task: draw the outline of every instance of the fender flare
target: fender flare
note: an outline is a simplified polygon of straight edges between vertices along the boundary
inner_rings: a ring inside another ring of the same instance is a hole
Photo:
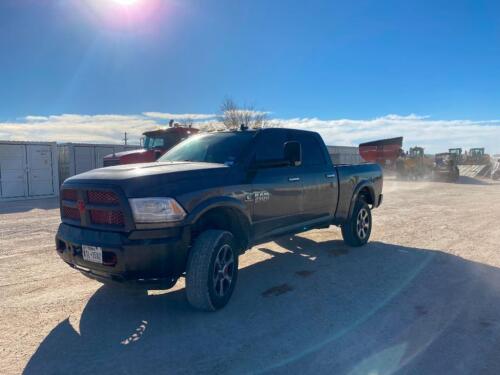
[[[370,182],[365,180],[359,183],[358,184],[354,190],[353,193],[350,204],[348,218],[349,220],[352,216],[353,210],[359,195],[362,190],[366,188],[368,189],[372,202],[376,202],[375,192],[373,186]]]
[[[214,197],[201,202],[193,209],[189,213],[185,219],[185,223],[188,225],[193,225],[204,214],[210,210],[217,208],[229,208],[236,209],[246,220],[249,226],[251,225],[251,220],[250,216],[247,211],[244,203],[239,200],[235,198],[229,197]]]

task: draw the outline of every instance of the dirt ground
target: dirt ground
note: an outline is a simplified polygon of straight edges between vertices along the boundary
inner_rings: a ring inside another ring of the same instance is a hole
[[[59,220],[56,199],[0,204],[0,374],[67,374],[240,373],[411,374],[500,374],[500,185],[463,178],[460,184],[387,181],[384,189],[385,201],[382,207],[374,211],[374,228],[370,245],[354,250],[343,245],[339,229],[318,230],[255,247],[241,258],[239,280],[233,299],[224,310],[214,313],[203,313],[192,310],[185,301],[183,280],[171,291],[133,292],[107,287],[86,278],[64,264],[55,253],[53,239]]]

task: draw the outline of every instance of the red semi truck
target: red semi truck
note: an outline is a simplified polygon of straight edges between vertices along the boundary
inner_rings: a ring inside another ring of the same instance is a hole
[[[165,129],[160,129],[143,133],[144,137],[144,148],[135,150],[121,152],[108,155],[104,157],[103,162],[104,167],[125,164],[153,162],[155,161],[174,146],[186,138],[199,132],[197,128],[176,126]]]

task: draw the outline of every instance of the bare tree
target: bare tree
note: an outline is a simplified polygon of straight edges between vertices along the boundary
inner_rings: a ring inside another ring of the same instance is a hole
[[[179,120],[179,122],[180,126],[184,127],[189,128],[194,126],[194,122],[195,122],[193,118],[191,117],[186,117]]]
[[[254,129],[267,127],[269,123],[268,117],[266,112],[258,111],[252,106],[239,107],[232,98],[226,98],[221,105],[220,110],[220,120],[227,129],[233,130],[237,129],[242,125],[248,128]]]
[[[226,128],[232,130],[237,129],[240,125],[239,111],[238,107],[234,101],[230,98],[226,98],[222,103],[220,107],[220,113],[221,111],[220,120]]]

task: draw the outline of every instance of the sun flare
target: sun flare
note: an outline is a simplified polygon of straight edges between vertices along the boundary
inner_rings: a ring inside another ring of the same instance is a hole
[[[162,18],[166,16],[170,0],[83,0],[79,3],[82,12],[97,26],[108,30],[132,32],[136,33],[141,32],[147,33],[153,30],[159,23]]]
[[[138,2],[140,0],[111,0],[115,3],[122,5],[133,5],[133,4]]]

